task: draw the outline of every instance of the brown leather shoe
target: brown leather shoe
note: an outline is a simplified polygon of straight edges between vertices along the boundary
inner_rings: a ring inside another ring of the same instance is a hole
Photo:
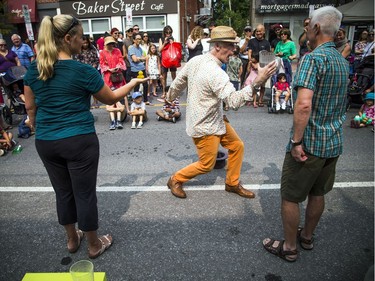
[[[182,183],[177,181],[173,179],[173,176],[171,176],[168,181],[167,185],[173,195],[179,198],[186,198],[186,194],[183,189],[182,187]]]
[[[246,189],[240,183],[236,186],[231,186],[227,184],[225,184],[225,190],[228,192],[232,192],[236,193],[241,196],[243,197],[250,198],[255,198],[255,194],[251,191]]]

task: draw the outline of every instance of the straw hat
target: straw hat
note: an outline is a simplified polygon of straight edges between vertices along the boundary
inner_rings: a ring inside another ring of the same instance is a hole
[[[211,32],[211,38],[208,42],[207,40],[208,43],[218,42],[222,42],[239,43],[240,39],[238,37],[237,39],[237,34],[234,30],[233,28],[226,26],[218,26],[214,28],[213,28]]]
[[[116,43],[115,39],[111,36],[107,36],[106,38],[105,36],[104,42],[105,40],[105,45],[107,45],[111,43]]]

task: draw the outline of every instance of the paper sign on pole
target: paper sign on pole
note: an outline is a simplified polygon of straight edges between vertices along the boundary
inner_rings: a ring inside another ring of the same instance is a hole
[[[127,9],[126,7],[126,26],[128,26],[132,25],[132,10],[129,6]]]
[[[28,37],[28,38],[30,41],[34,41],[34,36],[31,22],[30,17],[30,15],[28,5],[22,5],[22,9],[24,17],[26,29]]]

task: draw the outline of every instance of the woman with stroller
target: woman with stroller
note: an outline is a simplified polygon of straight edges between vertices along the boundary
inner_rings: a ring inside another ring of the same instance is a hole
[[[284,66],[285,73],[287,78],[287,82],[290,84],[292,80],[292,70],[291,61],[293,61],[297,56],[297,52],[295,44],[291,39],[291,33],[289,29],[284,28],[280,33],[281,41],[277,44],[275,49],[274,51],[275,55],[281,58],[283,62]]]
[[[20,60],[19,59],[16,53],[11,50],[9,50],[8,51],[6,42],[4,39],[0,39],[0,73],[8,72],[7,71],[8,69],[14,66],[21,66]]]

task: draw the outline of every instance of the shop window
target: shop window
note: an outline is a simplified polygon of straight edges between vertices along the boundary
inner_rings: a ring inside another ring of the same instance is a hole
[[[132,21],[132,25],[137,25],[140,27],[140,31],[143,32],[147,31],[148,34],[151,41],[152,42],[158,44],[159,40],[162,36],[162,31],[166,24],[166,16],[160,15],[158,16],[133,16]],[[125,27],[126,24],[126,19],[124,16],[123,21]]]
[[[83,19],[81,20],[83,29],[85,35],[88,35],[96,40],[103,34],[107,31],[110,30],[110,22],[109,18],[98,18],[94,19]]]

